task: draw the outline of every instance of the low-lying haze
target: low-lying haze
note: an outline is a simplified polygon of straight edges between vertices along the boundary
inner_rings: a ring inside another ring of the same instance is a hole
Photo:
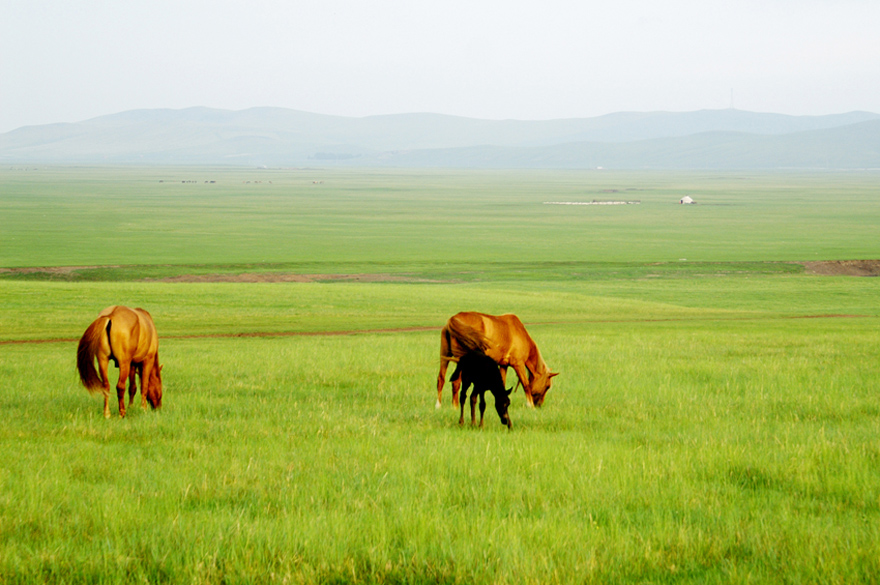
[[[880,4],[872,0],[670,0],[623,0],[611,3],[548,0],[541,2],[376,0],[372,2],[333,0],[312,3],[257,0],[245,3],[222,0],[135,0],[128,2],[37,0],[5,3],[0,11],[0,133],[27,125],[77,121],[133,109],[202,106],[234,110],[266,106],[345,116],[429,112],[476,118],[533,120],[590,117],[618,111],[687,111],[728,108],[799,115],[821,115],[859,110],[880,112],[880,34]]]

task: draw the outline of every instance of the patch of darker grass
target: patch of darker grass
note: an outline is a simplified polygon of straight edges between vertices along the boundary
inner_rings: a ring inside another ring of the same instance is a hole
[[[783,483],[778,480],[769,473],[757,467],[748,465],[736,465],[729,468],[727,479],[734,485],[744,490],[752,491],[765,490],[777,490],[783,488]]]

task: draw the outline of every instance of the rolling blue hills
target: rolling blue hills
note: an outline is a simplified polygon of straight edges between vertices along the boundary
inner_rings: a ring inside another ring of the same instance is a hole
[[[793,116],[728,109],[690,112],[623,112],[591,118],[538,121],[484,120],[434,114],[403,114],[354,118],[316,114],[280,108],[256,108],[239,111],[192,108],[127,111],[80,122],[23,127],[0,135],[0,164],[190,164],[300,167],[307,166],[514,168],[726,169],[880,169],[880,115],[863,111],[824,116]]]

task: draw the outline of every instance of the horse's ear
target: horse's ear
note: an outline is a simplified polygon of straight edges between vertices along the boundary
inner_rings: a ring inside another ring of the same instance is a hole
[[[514,387],[509,388],[511,389],[506,390],[506,395],[509,396],[513,392],[514,388]]]
[[[160,364],[159,368],[159,372],[160,374],[163,368],[164,368],[164,364]]]
[[[559,372],[555,372],[557,373],[550,373],[548,377],[548,379],[552,378],[559,375]]]

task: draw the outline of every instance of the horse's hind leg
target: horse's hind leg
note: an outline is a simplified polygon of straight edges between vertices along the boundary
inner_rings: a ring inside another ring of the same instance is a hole
[[[480,414],[480,428],[483,428],[483,423],[484,413],[486,408],[485,391],[480,393],[480,402],[479,406]]]
[[[129,401],[128,406],[131,407],[133,403],[134,398],[137,392],[136,375],[140,368],[132,364],[132,368],[131,366],[128,379],[128,387]],[[143,378],[141,378],[141,386],[143,389]]]
[[[466,387],[462,395],[462,399],[460,405],[460,414],[459,425],[462,426],[464,421],[464,404],[466,397],[467,392],[467,388]]]
[[[452,397],[453,405],[456,406],[459,404],[459,394],[462,383],[462,377],[460,372],[457,378],[455,375],[450,381],[452,385]]]
[[[471,394],[470,402],[471,416],[471,426],[475,426],[476,422],[475,413],[476,403],[478,399],[478,394],[482,396],[476,389],[476,385],[475,388]]]
[[[109,383],[108,370],[109,362],[108,358],[98,355],[98,364],[102,385],[102,392],[104,400],[104,407],[103,411],[104,417],[109,419],[111,415],[109,404],[110,388]]]
[[[459,393],[462,382],[462,375],[460,366],[456,362],[456,366],[450,379],[452,385],[453,407],[459,407]],[[448,360],[441,359],[441,365],[438,377],[438,393],[435,408],[441,408],[441,397],[448,365]]]
[[[441,408],[441,398],[446,376],[449,360],[452,356],[450,345],[450,341],[447,329],[445,325],[441,331],[440,354],[440,367],[437,380],[437,400],[435,408]]]
[[[459,406],[459,396],[460,390],[462,383],[462,373],[461,368],[457,366],[455,370],[450,381],[452,385],[452,398],[453,406]]]
[[[440,368],[438,375],[437,382],[437,400],[435,408],[439,409],[441,406],[441,399],[443,387],[445,383],[445,379],[448,365],[448,361],[442,358]]]

